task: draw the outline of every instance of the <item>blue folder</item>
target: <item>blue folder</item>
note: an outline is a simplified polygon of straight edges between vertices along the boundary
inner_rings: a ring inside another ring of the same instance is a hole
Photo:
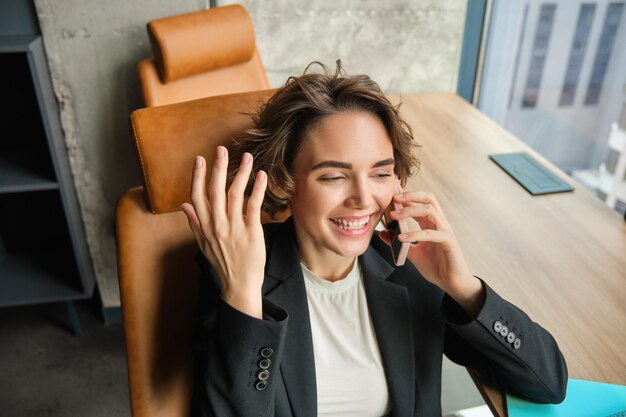
[[[568,384],[566,398],[561,404],[534,404],[509,395],[507,395],[508,417],[626,417],[626,386],[587,381],[574,379],[569,379]]]

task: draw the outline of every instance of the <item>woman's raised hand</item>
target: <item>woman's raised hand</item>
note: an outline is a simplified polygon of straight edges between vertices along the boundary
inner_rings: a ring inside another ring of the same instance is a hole
[[[391,217],[398,220],[410,217],[414,219],[420,224],[421,230],[399,235],[398,239],[402,242],[412,242],[419,241],[419,244],[413,246],[409,249],[408,258],[428,281],[439,287],[453,298],[471,315],[475,317],[482,307],[484,295],[483,283],[472,275],[467,265],[455,234],[447,220],[439,203],[433,194],[424,192],[405,192],[394,195],[394,200],[402,204],[404,208],[392,212]]]
[[[191,204],[185,203],[182,208],[188,219],[190,227],[201,250],[220,276],[222,298],[233,307],[251,316],[262,318],[262,287],[266,257],[264,237],[261,221],[261,208],[267,184],[267,174],[261,170],[257,173],[252,193],[247,203],[246,215],[243,215],[244,193],[252,168],[252,154],[244,153],[237,175],[226,193],[228,154],[226,147],[219,146],[216,151],[209,187],[208,198],[205,191],[206,175],[206,162],[203,157],[196,157],[193,172],[191,190]]]

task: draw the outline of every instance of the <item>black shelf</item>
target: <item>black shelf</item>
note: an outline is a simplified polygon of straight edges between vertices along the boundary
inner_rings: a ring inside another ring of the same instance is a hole
[[[80,290],[78,271],[66,262],[71,253],[60,251],[51,251],[49,252],[31,252],[9,253],[0,258],[0,307],[73,300],[85,298],[84,292]]]
[[[60,187],[54,178],[54,174],[46,150],[35,149],[28,149],[4,150],[0,153],[0,193],[7,193],[37,191],[48,190],[56,190]]]
[[[0,307],[53,302],[67,302],[71,325],[76,334],[80,331],[71,301],[91,297],[95,284],[95,278],[85,237],[85,233],[61,128],[58,105],[54,96],[41,36],[0,36],[0,77],[4,83],[3,94],[4,100],[0,101],[0,124],[3,128],[0,138]]]
[[[26,35],[3,35],[0,40],[0,53],[28,52],[30,49],[30,45],[38,40],[40,36]]]

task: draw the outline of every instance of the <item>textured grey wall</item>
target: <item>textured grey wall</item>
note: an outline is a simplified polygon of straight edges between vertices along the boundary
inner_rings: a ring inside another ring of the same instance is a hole
[[[139,60],[151,54],[145,26],[149,20],[208,7],[208,1],[200,0],[173,1],[167,0],[107,0],[34,0],[43,37],[56,96],[60,104],[62,125],[82,212],[99,288],[105,306],[119,306],[119,294],[115,254],[114,231],[114,205],[117,197],[127,189],[140,184],[140,178],[129,132],[128,116],[131,111],[142,106],[139,83],[136,73],[136,66]]]
[[[279,86],[291,75],[300,74],[309,62],[318,60],[330,66],[339,58],[349,73],[367,73],[389,93],[436,91],[455,91],[466,9],[466,0],[318,0],[314,1],[218,0],[219,5],[242,3],[248,8],[254,22],[258,46],[272,85]]]
[[[104,305],[110,307],[119,305],[113,229],[114,205],[118,196],[127,189],[140,183],[137,166],[128,128],[128,114],[142,105],[135,68],[138,61],[151,54],[144,25],[151,19],[207,8],[209,0],[107,0],[35,0],[56,95],[60,104],[62,124],[96,273]],[[272,85],[279,86],[289,75],[300,74],[309,61],[318,60],[331,65],[340,57],[349,73],[369,73],[387,92],[454,91],[456,84],[466,5],[464,0],[363,1],[335,0],[305,1],[252,0],[243,2],[251,13],[256,29],[258,45]],[[231,1],[218,1],[219,6]]]

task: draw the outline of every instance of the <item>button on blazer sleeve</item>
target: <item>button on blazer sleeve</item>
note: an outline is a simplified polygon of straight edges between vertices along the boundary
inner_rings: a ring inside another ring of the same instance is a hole
[[[565,361],[556,342],[549,332],[533,321],[520,309],[500,297],[496,292],[483,282],[486,293],[485,303],[475,320],[471,319],[451,297],[445,295],[442,304],[443,315],[446,320],[445,354],[456,363],[475,369],[485,378],[513,395],[538,403],[560,403],[564,400],[567,381],[567,369]]]
[[[232,307],[221,298],[218,276],[201,252],[197,258],[201,271],[199,286],[198,312],[196,318],[193,345],[194,352],[195,389],[191,412],[192,416],[274,416],[275,380],[281,360],[288,319],[286,311],[267,300],[263,300],[264,320],[252,317]]]

